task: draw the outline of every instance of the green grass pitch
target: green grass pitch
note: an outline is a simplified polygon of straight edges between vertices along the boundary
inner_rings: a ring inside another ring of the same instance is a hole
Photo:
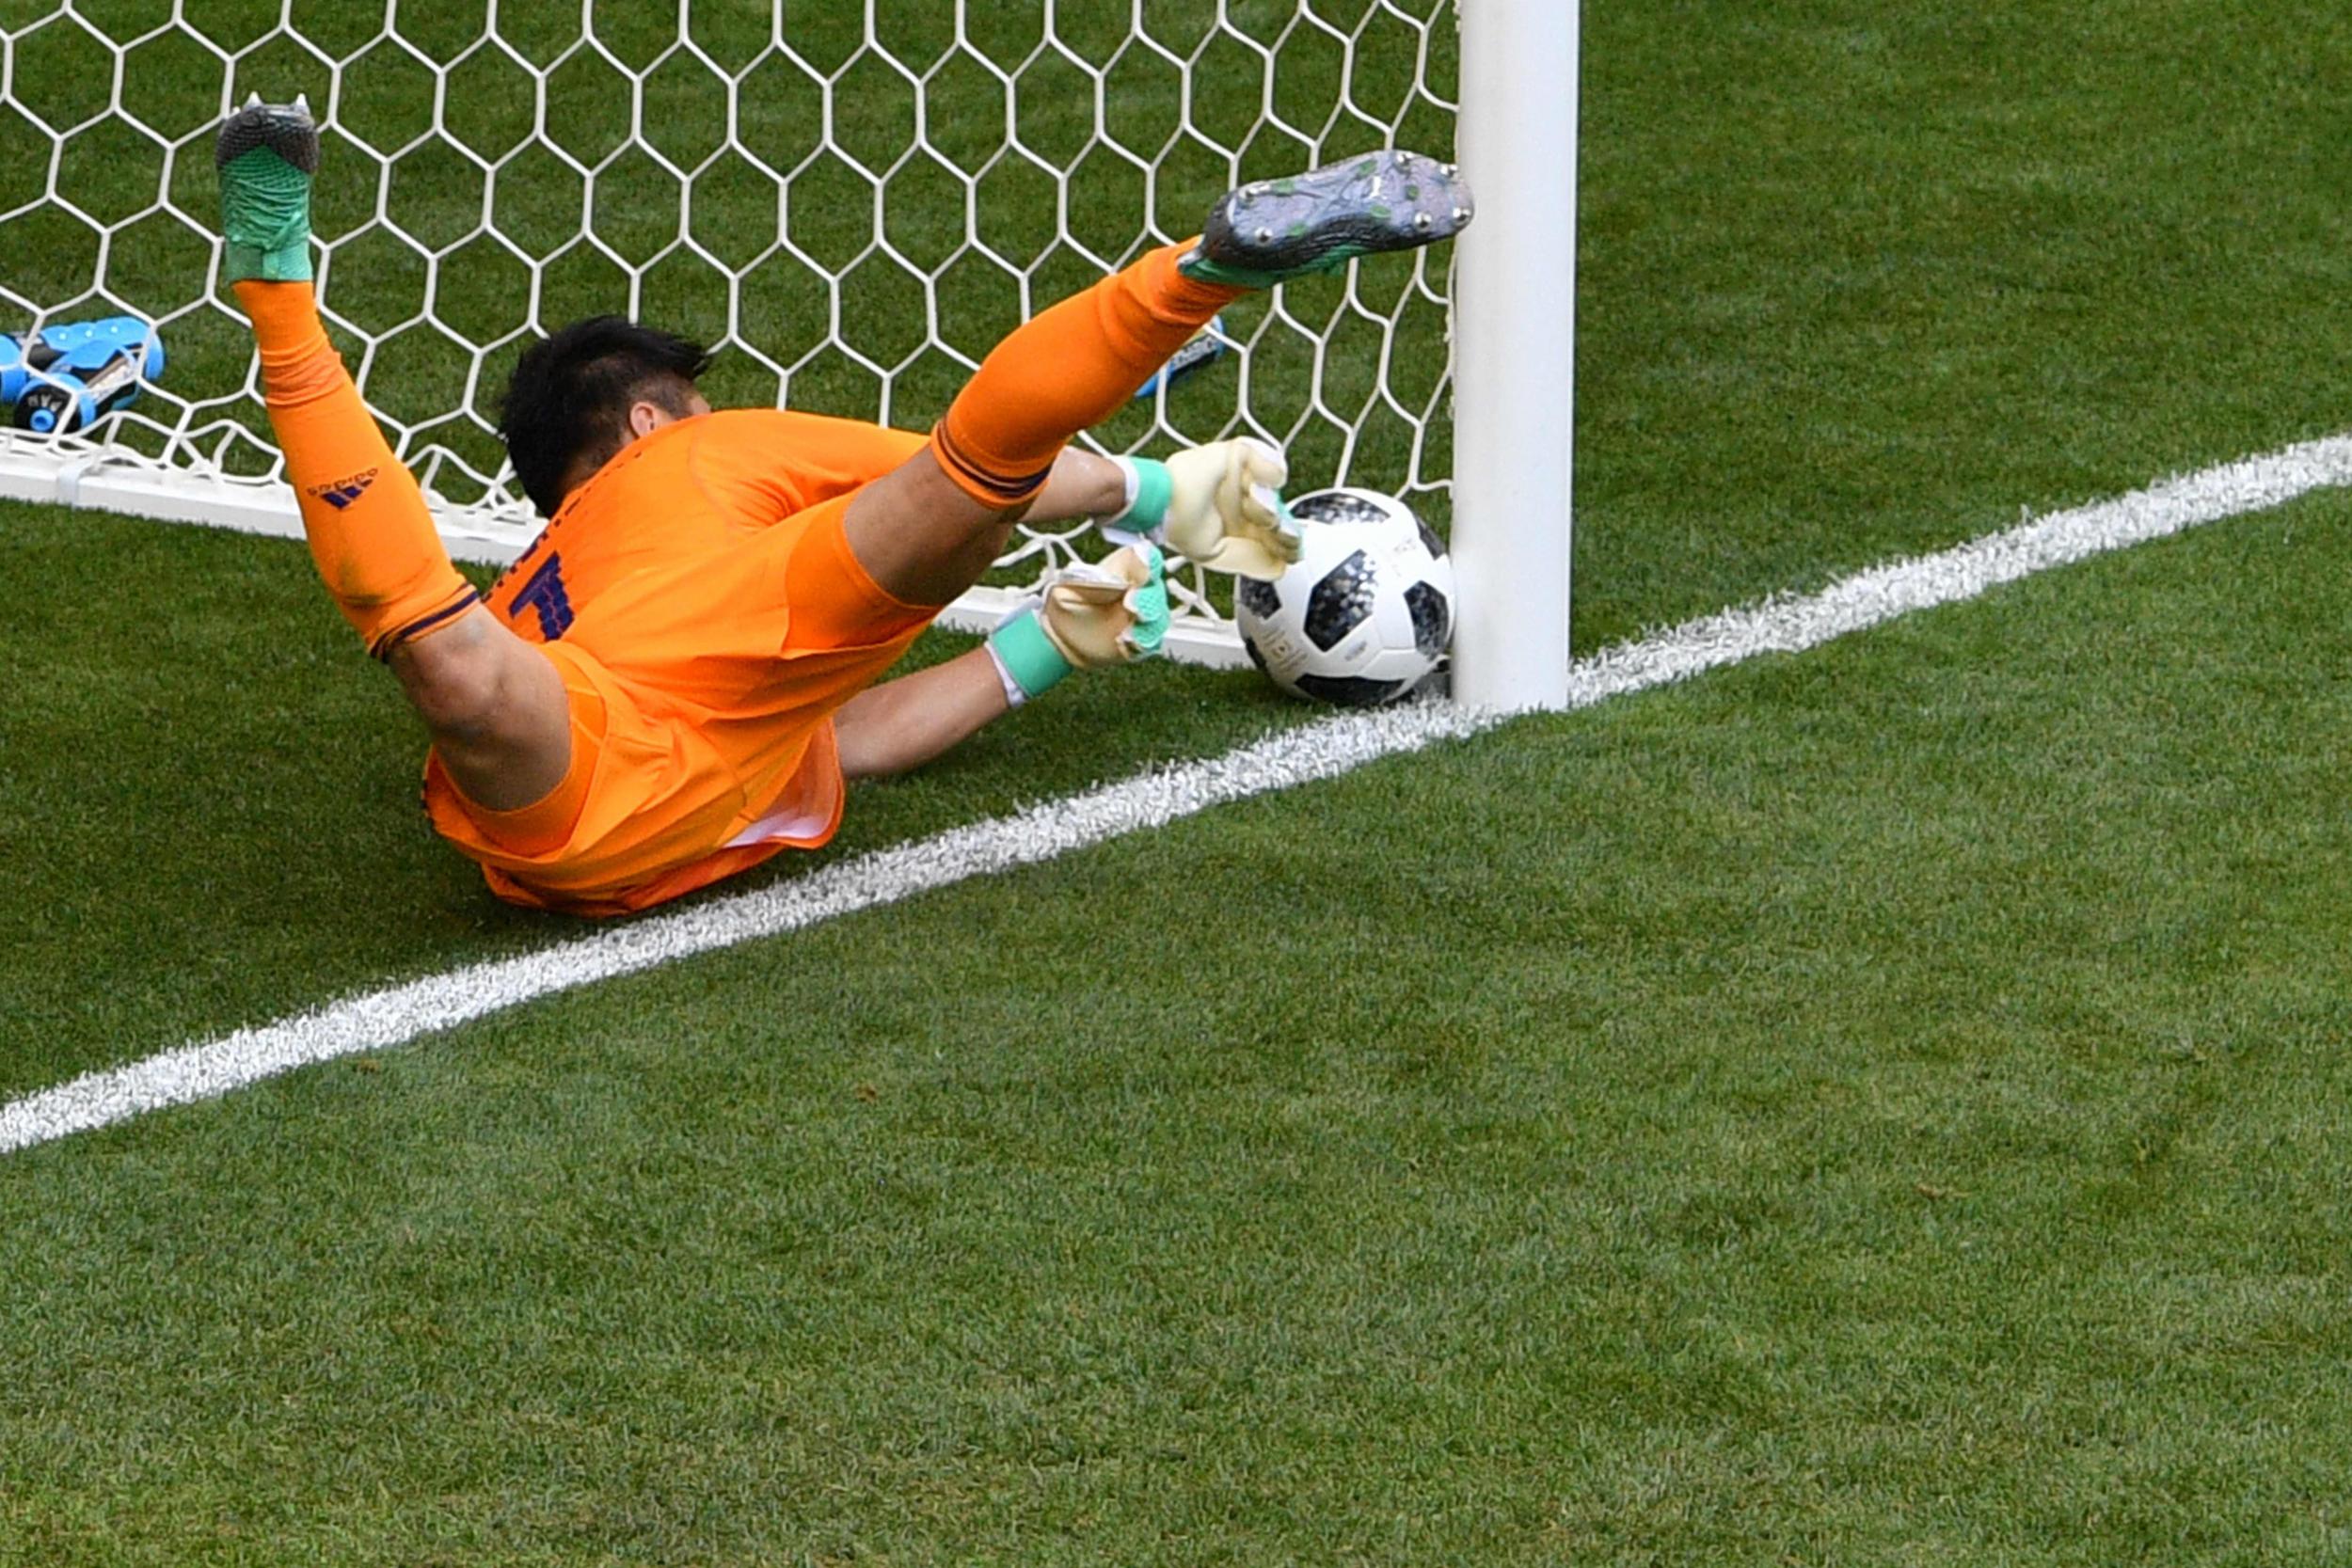
[[[2342,807],[2352,499],[2338,492],[2068,570],[1814,651],[1377,766],[1017,873],[521,1008],[403,1049],[0,1159],[0,1564],[1277,1563],[2328,1564],[2352,1556],[2345,921],[2352,832]],[[2335,87],[2352,23],[2330,5],[2010,0],[1947,12],[1873,0],[1587,7],[1578,467],[1580,647],[2341,425],[2351,275]],[[9,505],[0,540],[0,1098],[366,988],[576,933],[498,907],[415,811],[419,738],[289,544]],[[1300,717],[1249,676],[1152,667],[1075,682],[929,773],[857,792],[837,858],[1241,740]],[[10,291],[51,286],[37,215],[0,221]],[[198,338],[185,374],[238,378],[235,345]],[[62,92],[53,63],[20,50],[12,93]],[[1127,6],[1062,4],[1073,27],[1113,30]],[[190,0],[189,14],[245,26],[255,8]]]

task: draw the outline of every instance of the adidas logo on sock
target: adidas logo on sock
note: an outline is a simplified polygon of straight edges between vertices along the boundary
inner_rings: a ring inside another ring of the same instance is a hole
[[[325,501],[339,511],[345,509],[369,488],[380,470],[373,467],[358,474],[325,485],[307,487],[305,493]]]

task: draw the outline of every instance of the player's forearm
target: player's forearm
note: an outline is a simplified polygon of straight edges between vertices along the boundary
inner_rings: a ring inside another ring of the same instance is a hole
[[[939,756],[1009,709],[1003,681],[986,648],[976,648],[951,660],[868,689],[839,709],[834,720],[843,773],[853,780],[905,772]]]
[[[1125,473],[1111,460],[1075,449],[1065,449],[1057,458],[1048,480],[1025,519],[1031,524],[1053,523],[1115,515],[1125,507],[1127,500]]]

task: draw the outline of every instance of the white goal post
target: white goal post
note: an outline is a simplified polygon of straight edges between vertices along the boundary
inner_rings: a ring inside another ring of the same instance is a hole
[[[1091,435],[1105,451],[1157,451],[1247,431],[1289,450],[1295,491],[1349,483],[1396,494],[1453,536],[1459,583],[1455,694],[1482,705],[1557,706],[1566,694],[1577,0],[941,0],[941,4],[521,5],[516,0],[33,0],[0,12],[0,333],[126,314],[154,325],[167,359],[135,402],[70,435],[0,426],[0,495],[292,535],[300,524],[262,414],[249,341],[217,274],[211,127],[246,94],[307,95],[322,119],[326,159],[316,203],[321,304],[354,374],[462,560],[510,561],[537,530],[494,440],[498,391],[521,346],[575,316],[609,309],[669,325],[719,346],[713,401],[785,404],[924,428],[1007,326],[1155,244],[1183,237],[1227,185],[1391,145],[1460,159],[1480,198],[1480,218],[1455,247],[1361,263],[1234,307],[1214,333],[1222,353]],[[1027,531],[950,623],[984,626],[1043,573],[1095,546],[1089,529]],[[1243,662],[1222,586],[1187,573],[1170,650],[1209,663]]]
[[[1453,694],[1471,705],[1510,709],[1565,707],[1569,667],[1577,158],[1580,19],[1577,0],[1465,0],[1458,152],[1480,201],[1480,218],[1457,240],[1459,296],[1454,309],[1457,377],[1452,549],[1460,603],[1454,645]]]

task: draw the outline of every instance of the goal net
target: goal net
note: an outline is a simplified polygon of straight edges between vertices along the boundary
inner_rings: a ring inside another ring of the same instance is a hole
[[[425,488],[454,554],[510,560],[537,530],[493,435],[500,389],[524,345],[572,318],[614,310],[717,344],[707,390],[719,405],[779,404],[927,429],[990,346],[1017,321],[1163,242],[1186,236],[1224,188],[1390,144],[1452,156],[1458,39],[1451,0],[960,0],[951,4],[574,6],[477,0],[0,0],[0,301],[8,332],[124,314],[153,324],[167,360],[132,403],[71,434],[0,427],[0,493],[289,533],[299,525],[262,413],[249,338],[219,277],[211,143],[219,117],[251,91],[277,102],[306,92],[324,127],[325,164],[314,198],[322,308],[366,399]],[[1443,528],[1451,463],[1447,247],[1299,282],[1231,308],[1214,335],[1221,353],[1092,434],[1104,451],[1154,451],[1249,432],[1286,447],[1296,490],[1345,482],[1397,493]],[[1084,529],[1024,531],[961,617],[977,623],[1089,543]],[[1181,650],[1226,661],[1239,647],[1209,582],[1180,581]]]

